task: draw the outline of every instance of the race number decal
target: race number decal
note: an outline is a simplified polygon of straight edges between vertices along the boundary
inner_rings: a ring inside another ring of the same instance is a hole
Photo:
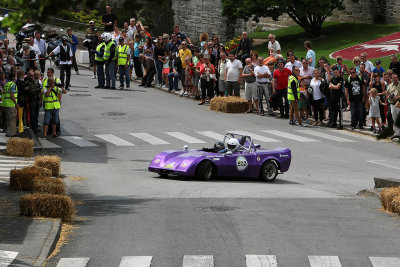
[[[246,157],[240,156],[236,158],[236,164],[238,171],[243,171],[247,168],[248,164]]]

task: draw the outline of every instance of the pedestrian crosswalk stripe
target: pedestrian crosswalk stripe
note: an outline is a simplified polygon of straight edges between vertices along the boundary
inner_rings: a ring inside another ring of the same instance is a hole
[[[367,136],[363,134],[355,132],[343,131],[333,130],[333,129],[329,131],[337,133],[344,135],[358,138],[370,141],[376,142],[381,141],[385,141],[383,140],[378,140],[373,136]]]
[[[251,136],[254,140],[270,143],[268,142],[280,142],[282,141],[278,140],[264,136],[248,132],[244,131],[237,130],[233,131],[230,131],[228,132],[240,134],[247,135]]]
[[[152,260],[152,256],[124,256],[126,257],[122,257],[119,267],[150,267],[151,265]]]
[[[277,264],[276,256],[274,255],[246,255],[246,267],[275,267],[279,266]]]
[[[214,265],[214,259],[212,255],[185,255],[183,259],[182,267],[213,267]]]
[[[319,142],[321,141],[317,140],[301,136],[289,133],[283,131],[273,130],[260,130],[263,132],[274,135],[286,138],[296,140],[294,141],[305,142]]]
[[[144,141],[152,145],[159,145],[170,144],[170,143],[159,138],[154,136],[147,133],[131,133],[129,134]]]
[[[61,258],[56,267],[86,267],[90,259],[89,257],[85,258]]]
[[[6,163],[4,164],[0,163],[0,170],[4,169],[6,169],[1,167],[9,167],[8,170],[9,170],[11,166],[11,168],[18,167],[23,167],[30,166],[33,164],[31,163],[26,163],[20,164],[22,163],[17,163],[11,164],[13,163]]]
[[[60,138],[65,140],[80,147],[93,147],[97,146],[97,145],[82,138],[78,136],[60,136]]]
[[[181,140],[187,143],[207,143],[203,141],[194,137],[193,137],[181,132],[164,132],[167,134],[173,137]]]
[[[314,136],[330,140],[334,141],[343,142],[356,142],[353,140],[347,139],[340,137],[324,133],[316,131],[310,130],[295,130],[298,132]]]
[[[22,163],[33,163],[33,161],[31,160],[18,160],[10,158],[11,159],[0,159],[0,164],[7,163],[17,163],[15,164]]]
[[[225,135],[217,133],[218,132],[208,131],[198,131],[196,132],[202,135],[206,136],[215,140],[219,140],[221,141],[223,140]]]
[[[18,254],[18,252],[10,251],[0,250],[0,267],[6,267],[10,265],[17,256]]]
[[[370,260],[373,266],[374,267],[399,267],[400,265],[400,258],[398,257],[370,257]]]
[[[117,146],[134,146],[134,144],[116,136],[112,134],[103,134],[99,135],[94,135],[97,137],[108,142],[113,144]]]
[[[338,257],[336,256],[308,256],[310,267],[341,267],[341,264]]]

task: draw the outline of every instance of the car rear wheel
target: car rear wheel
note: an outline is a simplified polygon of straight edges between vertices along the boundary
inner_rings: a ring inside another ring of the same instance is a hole
[[[209,161],[204,161],[199,164],[199,165],[196,172],[196,177],[199,179],[207,181],[213,178],[214,176],[214,168],[213,164]]]
[[[269,160],[262,165],[260,175],[261,179],[262,179],[267,182],[274,182],[278,174],[278,167],[277,163],[273,160]]]

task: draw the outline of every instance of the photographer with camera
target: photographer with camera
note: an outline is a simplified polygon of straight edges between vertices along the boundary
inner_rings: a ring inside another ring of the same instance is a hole
[[[390,105],[390,111],[394,122],[393,129],[394,133],[392,137],[390,138],[400,138],[400,127],[396,125],[396,121],[397,121],[400,114],[400,87],[399,78],[397,73],[393,73],[392,76],[393,81],[387,88],[386,94],[387,96],[388,102]]]
[[[56,130],[57,125],[59,116],[59,110],[61,106],[60,102],[61,94],[66,94],[67,92],[63,87],[59,87],[60,85],[55,83],[54,78],[47,78],[47,87],[44,87],[45,93],[43,98],[43,102],[45,113],[44,120],[43,133],[43,137],[46,138],[48,129],[51,121],[52,133],[53,137],[58,137]]]

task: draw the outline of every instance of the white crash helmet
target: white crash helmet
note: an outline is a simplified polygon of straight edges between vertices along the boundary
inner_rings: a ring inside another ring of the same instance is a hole
[[[230,150],[234,150],[238,149],[240,144],[239,145],[239,141],[235,138],[230,138],[227,144],[228,149]]]
[[[104,40],[106,32],[105,32],[101,34],[101,38]]]
[[[105,42],[107,42],[111,40],[112,38],[112,37],[111,33],[107,32],[102,34],[105,36],[103,38]]]

